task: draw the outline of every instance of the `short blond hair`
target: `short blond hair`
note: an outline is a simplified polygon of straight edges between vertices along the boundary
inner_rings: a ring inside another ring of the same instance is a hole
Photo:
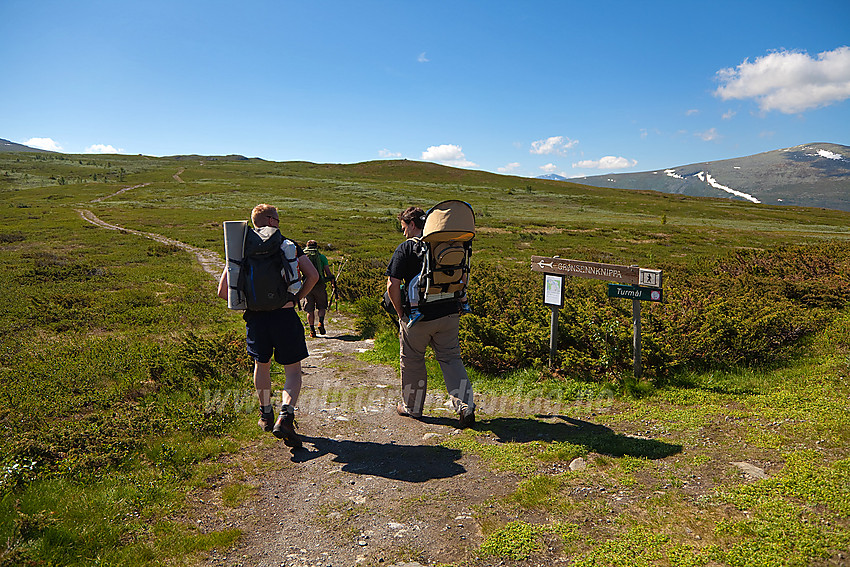
[[[268,222],[266,216],[273,213],[277,215],[279,214],[275,206],[267,204],[259,204],[253,208],[251,215],[251,220],[254,227],[259,228],[264,226],[268,226]]]

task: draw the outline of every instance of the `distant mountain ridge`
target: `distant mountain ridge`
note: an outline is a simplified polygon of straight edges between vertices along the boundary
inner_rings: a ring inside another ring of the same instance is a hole
[[[816,207],[850,212],[850,146],[828,143],[811,143],[739,158],[698,163],[654,171],[568,178],[555,174],[540,175],[538,179],[570,182],[582,185],[632,190],[646,190],[691,196],[735,199],[773,205]],[[249,158],[236,154],[221,156],[204,156],[189,154],[167,157],[179,160],[200,159],[230,161],[265,161],[260,158]],[[0,139],[0,152],[21,152],[58,153]],[[469,170],[444,167],[455,175],[462,175]],[[369,163],[408,163],[406,159],[387,162],[364,162]],[[421,162],[421,166],[438,166],[432,162]],[[365,164],[351,164],[352,167],[363,167]]]
[[[773,205],[816,207],[850,211],[850,147],[831,143],[810,143],[745,157],[679,166],[661,170],[637,173],[612,174],[568,179],[572,182],[591,186],[639,190],[649,190],[700,197],[720,197]]]
[[[0,139],[0,152],[31,152],[52,153],[56,153],[50,151],[31,147],[13,142],[4,139]]]

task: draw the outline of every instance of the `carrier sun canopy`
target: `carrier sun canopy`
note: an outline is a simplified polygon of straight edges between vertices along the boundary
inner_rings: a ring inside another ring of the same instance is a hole
[[[448,200],[437,204],[427,212],[422,236],[422,240],[428,242],[440,242],[449,240],[460,241],[472,240],[475,235],[475,217],[473,209],[468,203],[457,200]]]

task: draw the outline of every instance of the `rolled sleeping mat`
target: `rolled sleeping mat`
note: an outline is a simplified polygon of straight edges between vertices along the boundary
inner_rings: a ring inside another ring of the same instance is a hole
[[[228,308],[236,310],[247,310],[247,301],[244,295],[235,290],[240,273],[240,263],[243,259],[244,245],[248,227],[247,221],[224,221],[223,225],[224,229],[225,254],[227,274],[228,296]]]

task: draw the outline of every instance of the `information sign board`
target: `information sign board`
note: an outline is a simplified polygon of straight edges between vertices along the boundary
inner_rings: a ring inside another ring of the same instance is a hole
[[[563,307],[564,303],[564,276],[551,274],[545,274],[544,297],[544,305],[556,307]]]

